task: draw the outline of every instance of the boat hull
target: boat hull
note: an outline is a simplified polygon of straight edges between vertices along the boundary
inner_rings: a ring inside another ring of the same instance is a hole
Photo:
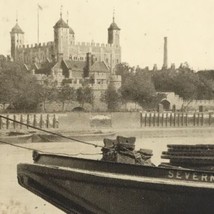
[[[0,141],[4,142],[9,143],[17,144],[24,143],[31,143],[32,141],[32,134],[24,134],[22,135],[3,136],[0,136]],[[0,143],[1,145],[1,142]]]
[[[200,214],[202,213],[209,214],[213,213],[214,205],[214,175],[209,172],[197,172],[193,170],[177,169],[179,168],[169,169],[154,167],[149,167],[126,164],[110,163],[106,162],[56,156],[52,156],[45,154],[37,154],[35,160],[36,164],[18,164],[18,177],[20,185],[35,193],[67,213],[76,213],[121,214],[170,214],[174,213],[179,214]],[[53,163],[54,159],[58,164]]]

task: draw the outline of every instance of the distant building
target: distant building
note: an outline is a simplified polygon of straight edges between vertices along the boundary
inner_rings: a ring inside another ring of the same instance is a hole
[[[14,61],[22,62],[27,64],[38,63],[43,63],[47,60],[54,61],[62,59],[67,60],[82,61],[86,61],[86,53],[90,52],[94,56],[94,60],[104,62],[110,67],[112,72],[115,67],[115,65],[121,62],[120,32],[120,29],[115,22],[115,18],[113,16],[113,21],[108,29],[108,35],[107,44],[101,44],[93,42],[89,43],[81,42],[76,42],[75,34],[72,28],[69,26],[68,22],[69,21],[65,22],[62,17],[62,12],[59,19],[54,26],[54,40],[43,44],[25,45],[24,36],[24,31],[20,27],[17,20],[15,25],[12,29],[10,33],[11,37],[11,56]]]
[[[27,71],[31,72],[36,76],[38,81],[42,84],[44,80],[48,77],[57,82],[58,86],[60,87],[62,82],[69,84],[72,87],[76,89],[82,86],[86,81],[93,90],[95,97],[96,103],[99,103],[101,95],[107,88],[109,83],[113,82],[116,89],[119,89],[121,85],[121,76],[115,74],[114,70],[116,65],[121,62],[120,31],[120,29],[115,22],[115,18],[113,16],[113,20],[108,29],[108,35],[107,44],[101,44],[93,42],[89,43],[81,42],[76,42],[75,33],[68,23],[63,20],[61,12],[60,14],[60,18],[53,27],[54,29],[54,40],[43,44],[25,45],[24,36],[24,32],[19,25],[16,19],[16,24],[12,29],[10,33],[11,37],[11,58],[16,62],[23,63]]]

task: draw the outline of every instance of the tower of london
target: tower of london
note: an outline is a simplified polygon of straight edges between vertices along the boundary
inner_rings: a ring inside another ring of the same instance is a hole
[[[101,43],[103,44],[93,42],[89,43],[83,42],[76,42],[75,33],[73,29],[69,26],[68,21],[63,21],[62,12],[60,14],[60,18],[53,27],[54,40],[46,43],[38,43],[31,45],[25,44],[24,36],[24,32],[19,25],[17,20],[15,25],[12,29],[10,33],[11,37],[11,56],[14,61],[23,63],[27,64],[38,63],[44,63],[47,59],[51,61],[56,61],[62,59],[67,60],[71,60],[86,61],[86,53],[91,53],[93,56],[95,61],[104,62],[108,65],[112,72],[116,64],[121,63],[120,31],[120,29],[115,22],[115,18],[113,16],[113,20],[108,29],[107,40],[107,44]]]

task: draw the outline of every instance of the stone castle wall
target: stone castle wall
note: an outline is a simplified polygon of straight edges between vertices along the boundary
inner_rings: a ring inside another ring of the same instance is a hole
[[[54,43],[52,42],[47,42],[49,43],[45,43],[41,44],[42,43],[31,45],[25,45],[17,47],[16,53],[17,55],[17,60],[25,63],[28,64],[35,62],[43,62],[47,60],[47,58],[50,59],[53,57],[54,53]]]

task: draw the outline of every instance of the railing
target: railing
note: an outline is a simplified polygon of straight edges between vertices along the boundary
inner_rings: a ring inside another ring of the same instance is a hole
[[[2,113],[2,116],[9,118],[7,119],[5,119],[0,117],[0,129],[25,129],[30,127],[18,123],[18,122],[25,123],[25,124],[41,128],[47,128],[45,129],[54,128],[59,128],[59,123],[58,118],[56,114],[11,114],[3,115]],[[15,121],[11,121],[8,119],[12,119]]]
[[[141,113],[140,116],[140,126],[143,127],[176,127],[201,126],[210,126],[214,125],[214,118],[213,113],[163,113],[152,112],[148,113]]]

